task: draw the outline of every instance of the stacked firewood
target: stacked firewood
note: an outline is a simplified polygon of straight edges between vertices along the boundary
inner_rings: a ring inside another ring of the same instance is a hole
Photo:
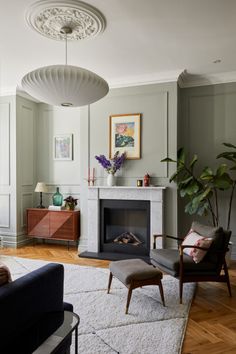
[[[138,237],[131,232],[125,232],[115,238],[113,241],[114,243],[125,244],[129,244],[127,243],[134,245],[138,245],[142,243],[142,241],[140,241]]]

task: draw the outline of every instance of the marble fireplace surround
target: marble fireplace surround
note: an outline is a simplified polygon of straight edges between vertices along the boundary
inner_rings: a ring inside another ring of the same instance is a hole
[[[110,187],[102,186],[88,187],[88,247],[87,251],[96,253],[100,252],[100,212],[99,208],[101,199],[131,200],[139,200],[150,201],[150,247],[153,247],[152,235],[157,233],[160,234],[164,233],[163,226],[163,200],[165,187],[142,187],[116,186]],[[158,239],[157,248],[162,248],[162,240]]]

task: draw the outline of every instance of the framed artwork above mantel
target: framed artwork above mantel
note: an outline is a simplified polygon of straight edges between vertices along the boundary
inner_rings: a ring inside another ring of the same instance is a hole
[[[133,114],[124,114],[110,115],[109,120],[109,158],[111,159],[118,150],[121,153],[126,152],[126,159],[140,159],[141,157],[141,113],[135,113]]]

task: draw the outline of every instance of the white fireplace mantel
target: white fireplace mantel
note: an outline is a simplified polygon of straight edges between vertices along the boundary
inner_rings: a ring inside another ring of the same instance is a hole
[[[139,200],[150,201],[150,247],[153,248],[152,234],[161,234],[164,232],[163,228],[163,205],[164,191],[167,187],[140,187],[118,186],[109,187],[105,186],[88,187],[88,252],[100,252],[100,200],[103,199],[132,200]],[[158,249],[163,247],[161,238],[157,243]]]

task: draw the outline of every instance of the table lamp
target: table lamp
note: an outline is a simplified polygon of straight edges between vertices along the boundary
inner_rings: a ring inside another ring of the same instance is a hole
[[[45,183],[41,182],[38,182],[35,189],[35,192],[39,192],[40,194],[40,204],[36,207],[38,208],[42,208],[42,209],[46,207],[42,205],[42,193],[44,193],[48,192],[47,185],[46,187]]]

